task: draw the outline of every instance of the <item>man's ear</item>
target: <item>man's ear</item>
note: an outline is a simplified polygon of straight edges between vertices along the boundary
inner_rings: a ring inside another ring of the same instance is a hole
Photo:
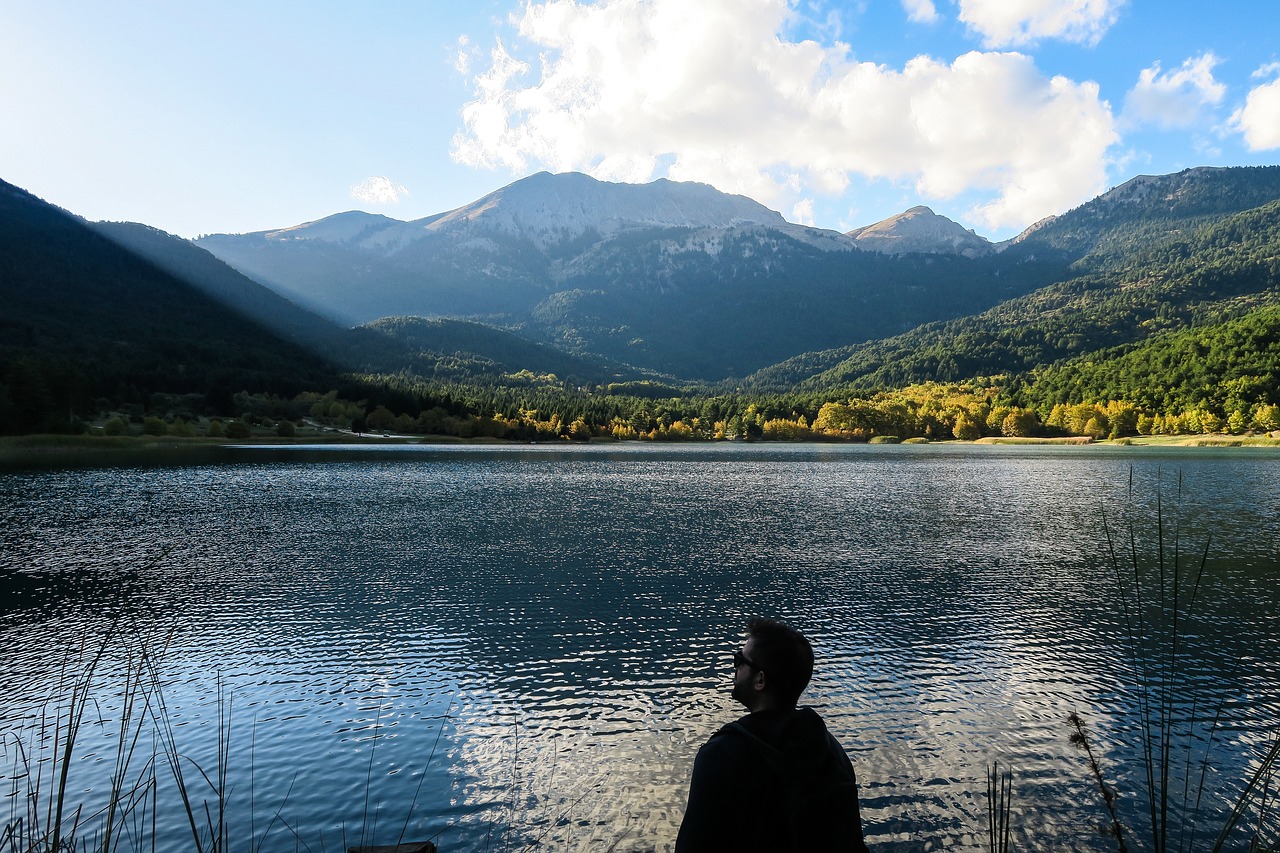
[[[753,689],[758,692],[763,692],[768,688],[765,670],[755,670],[752,682]]]

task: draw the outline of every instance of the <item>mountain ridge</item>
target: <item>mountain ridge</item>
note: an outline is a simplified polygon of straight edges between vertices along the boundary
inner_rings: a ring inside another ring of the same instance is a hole
[[[608,184],[583,175],[539,173],[452,211],[407,223],[350,212],[288,228],[243,235],[209,235],[196,242],[241,271],[304,306],[350,326],[389,316],[455,317],[508,328],[539,342],[669,375],[704,381],[743,375],[800,352],[878,337],[998,300],[1017,279],[995,280],[966,265],[974,259],[956,253],[895,255],[865,251],[844,234],[787,223],[780,214],[744,197],[724,194],[707,185],[660,181],[642,185]],[[929,264],[945,266],[946,276],[925,280],[918,269]],[[1029,273],[1036,283],[1053,272]],[[961,227],[938,216],[953,231]]]

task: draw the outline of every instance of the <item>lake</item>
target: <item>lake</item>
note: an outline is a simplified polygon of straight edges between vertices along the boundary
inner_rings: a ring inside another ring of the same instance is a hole
[[[1280,728],[1280,454],[1270,450],[936,445],[642,445],[218,448],[196,463],[0,472],[0,642],[6,654],[0,689],[5,809],[22,808],[21,754],[48,753],[50,720],[68,691],[68,662],[105,648],[69,780],[89,813],[109,788],[126,671],[145,647],[186,782],[198,801],[210,795],[196,765],[216,781],[220,734],[225,737],[227,822],[233,849],[339,849],[349,844],[434,839],[442,850],[668,850],[675,841],[695,749],[738,712],[729,696],[732,656],[749,615],[775,615],[804,630],[819,658],[805,701],[821,711],[858,771],[868,841],[874,850],[986,850],[986,772],[992,761],[1013,770],[1013,847],[1024,850],[1108,850],[1103,803],[1066,719],[1078,711],[1127,825],[1138,827],[1146,812],[1140,732],[1144,696],[1162,698],[1193,726],[1173,731],[1172,756],[1197,787],[1209,751],[1199,835],[1216,836],[1223,812]],[[1158,497],[1167,560],[1180,553],[1179,590],[1181,647],[1172,667],[1150,634],[1134,632],[1137,599],[1148,617],[1172,603],[1155,592]],[[186,813],[173,806],[173,777],[162,757],[158,766],[157,850],[192,847]],[[1119,579],[1109,558],[1104,518],[1122,555],[1139,555],[1137,598],[1131,561]],[[1136,661],[1165,661],[1145,692],[1134,669]],[[166,738],[164,726],[138,748],[149,757]],[[1207,548],[1201,583],[1192,579]],[[149,779],[139,758],[130,773]]]

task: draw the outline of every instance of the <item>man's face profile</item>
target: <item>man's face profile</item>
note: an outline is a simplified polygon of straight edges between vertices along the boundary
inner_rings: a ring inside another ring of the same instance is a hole
[[[758,661],[755,655],[755,642],[754,637],[749,637],[746,642],[734,656],[734,662],[735,670],[732,695],[734,699],[751,710],[757,697],[756,683],[763,671],[759,669],[757,665]]]

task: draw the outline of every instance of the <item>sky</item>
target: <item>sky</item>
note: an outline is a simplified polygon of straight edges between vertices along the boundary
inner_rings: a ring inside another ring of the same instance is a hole
[[[355,208],[407,220],[449,211],[536,171],[580,171],[609,181],[695,180],[756,199],[792,221],[846,232],[922,204],[991,239],[1004,239],[1140,174],[1166,174],[1193,166],[1280,165],[1280,0],[743,0],[375,0],[365,3],[318,0],[0,0],[0,178],[88,219],[140,221],[184,237],[280,228]]]

